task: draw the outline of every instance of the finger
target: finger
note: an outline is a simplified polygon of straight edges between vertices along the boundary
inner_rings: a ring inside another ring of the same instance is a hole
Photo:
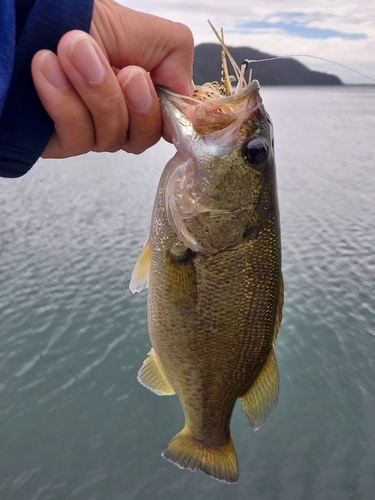
[[[129,117],[129,126],[127,140],[123,147],[125,151],[133,153],[141,153],[159,141],[161,136],[162,124],[161,112],[157,94],[150,77],[146,71],[141,68],[134,66],[130,66],[123,69],[117,74],[117,78],[122,88],[126,100]]]
[[[86,106],[71,84],[63,71],[56,55],[48,50],[41,50],[34,55],[31,67],[34,84],[42,104],[54,122],[55,131],[42,155],[46,158],[62,158],[87,152],[95,142],[95,132],[91,116]]]
[[[66,75],[90,112],[95,132],[95,143],[91,150],[98,151],[116,151],[122,148],[127,139],[128,124],[129,120],[125,99],[120,85],[109,63],[95,41],[86,33],[77,30],[66,33],[60,40],[57,51],[60,63]]]
[[[191,95],[193,91],[192,78],[192,67],[194,47],[194,41],[190,30],[186,26],[148,14],[138,12],[115,3],[110,0],[104,0],[94,3],[93,19],[90,32],[99,44],[105,47],[111,64],[118,68],[134,65],[142,67],[151,74],[152,80],[156,84],[168,87],[176,93]],[[105,29],[109,22],[111,29]]]
[[[168,40],[168,48],[164,45],[164,49],[167,53],[159,63],[151,71],[151,75],[153,82],[157,85],[168,87],[174,92],[186,95],[193,95],[194,87],[192,76],[192,69],[194,48],[192,34],[188,27],[179,23],[173,23],[173,33],[178,34],[178,44],[175,37]]]

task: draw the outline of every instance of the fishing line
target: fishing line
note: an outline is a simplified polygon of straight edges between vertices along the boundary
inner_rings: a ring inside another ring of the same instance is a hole
[[[293,54],[295,55],[290,55],[274,57],[263,59],[253,60],[249,59],[245,59],[242,64],[245,64],[247,70],[248,65],[253,64],[251,63],[265,62],[282,59],[297,57],[308,57],[321,60],[327,62],[340,66],[346,69],[356,73],[370,80],[375,83],[375,79],[374,79],[363,73],[359,71],[340,63],[321,57],[312,55],[304,54]]]

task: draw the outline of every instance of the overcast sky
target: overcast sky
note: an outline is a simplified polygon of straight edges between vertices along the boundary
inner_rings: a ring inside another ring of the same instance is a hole
[[[375,0],[317,0],[305,2],[301,0],[205,0],[156,0],[117,0],[122,4],[134,9],[184,23],[192,30],[196,44],[204,42],[217,42],[208,24],[208,18],[218,30],[223,27],[227,46],[249,46],[264,52],[280,56],[294,54],[308,54],[330,59],[366,74],[375,80]],[[311,69],[337,74],[345,83],[374,83],[353,72],[332,64],[300,56],[298,60]]]

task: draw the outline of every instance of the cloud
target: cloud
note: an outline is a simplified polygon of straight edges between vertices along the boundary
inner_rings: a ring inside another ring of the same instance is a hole
[[[180,3],[173,0],[116,0],[128,7],[186,24],[192,30],[196,44],[207,42],[217,42],[206,21],[210,19],[216,28],[224,27],[225,39],[228,46],[248,46],[270,54],[282,56],[290,54],[307,54],[329,59],[350,67],[375,79],[375,2],[366,0],[314,0],[314,2],[303,2],[299,0],[267,0],[267,2],[249,2],[249,0],[232,0],[225,2],[214,0],[186,0]],[[311,69],[337,74],[345,83],[372,83],[357,74],[326,62],[303,57],[300,61]]]
[[[347,33],[337,30],[321,27],[309,26],[311,19],[303,13],[297,12],[291,12],[289,13],[278,13],[259,21],[249,21],[237,24],[236,28],[241,31],[248,30],[259,30],[263,31],[268,30],[274,31],[279,30],[290,36],[298,36],[304,38],[318,39],[339,38],[350,40],[367,39],[367,35],[363,33]]]

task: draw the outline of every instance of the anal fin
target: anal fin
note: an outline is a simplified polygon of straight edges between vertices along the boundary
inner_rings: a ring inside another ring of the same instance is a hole
[[[241,397],[241,402],[252,427],[256,430],[260,428],[263,423],[269,418],[277,404],[279,388],[279,377],[275,354],[273,348],[270,352],[266,361],[257,377],[251,386]]]
[[[167,378],[156,353],[153,348],[150,351],[148,356],[144,362],[138,373],[138,381],[143,385],[155,393],[159,395],[171,395],[175,394],[175,392],[167,379]]]

